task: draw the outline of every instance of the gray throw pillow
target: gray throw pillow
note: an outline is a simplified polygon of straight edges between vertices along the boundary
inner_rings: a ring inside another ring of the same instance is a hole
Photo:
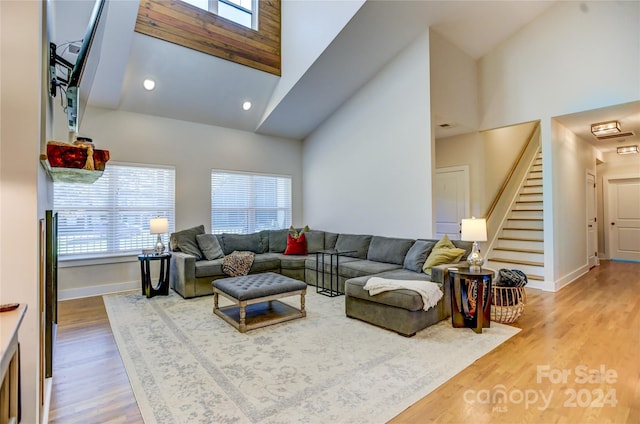
[[[196,236],[205,233],[204,225],[200,225],[188,229],[179,231],[171,234],[170,239],[170,243],[172,251],[180,251],[195,256],[198,261],[203,258],[202,254],[197,243]]]
[[[223,251],[216,236],[212,234],[197,234],[196,237],[197,243],[204,256],[208,260],[212,260],[224,257]]]
[[[307,242],[307,249],[309,254],[315,253],[319,251],[324,249],[324,243],[325,233],[322,231],[318,231],[312,230],[305,233],[305,235]]]
[[[269,231],[269,252],[274,252],[281,253],[285,251],[287,244],[287,236],[290,230],[286,229],[280,230],[273,230]]]
[[[436,243],[436,241],[417,240],[409,250],[406,255],[404,261],[403,268],[411,271],[418,272],[422,272],[422,268],[426,260],[431,252],[433,247]]]

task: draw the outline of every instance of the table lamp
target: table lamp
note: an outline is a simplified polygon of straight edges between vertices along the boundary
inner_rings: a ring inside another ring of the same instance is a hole
[[[486,219],[477,219],[473,217],[470,219],[461,219],[461,240],[466,241],[473,241],[472,251],[468,257],[467,260],[471,272],[480,272],[484,260],[481,255],[478,245],[478,241],[487,241]]]
[[[168,233],[168,219],[164,217],[159,217],[150,219],[150,234],[157,234],[157,242],[155,248],[155,254],[159,255],[163,253],[165,248],[164,244],[162,243],[161,234]]]

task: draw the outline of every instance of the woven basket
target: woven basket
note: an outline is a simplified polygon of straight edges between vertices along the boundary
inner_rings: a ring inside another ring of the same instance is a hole
[[[513,323],[520,317],[524,309],[526,301],[526,293],[524,287],[513,287],[493,286],[491,313],[491,320],[501,323]]]

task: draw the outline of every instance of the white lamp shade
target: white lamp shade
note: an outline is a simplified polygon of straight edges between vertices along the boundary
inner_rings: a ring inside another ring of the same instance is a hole
[[[469,219],[461,219],[461,240],[466,241],[487,241],[486,219],[480,219],[473,218]]]
[[[163,217],[158,217],[156,218],[152,218],[150,221],[150,233],[153,234],[163,234],[168,232],[168,219]]]

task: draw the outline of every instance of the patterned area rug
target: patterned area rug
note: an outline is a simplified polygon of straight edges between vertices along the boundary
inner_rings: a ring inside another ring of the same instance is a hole
[[[187,300],[174,293],[147,299],[137,291],[105,296],[104,300],[115,338],[145,423],[185,424],[190,423],[384,423],[518,332],[517,328],[494,323],[480,335],[469,329],[453,329],[449,319],[430,327],[410,338],[346,317],[344,313],[344,297],[330,298],[316,294],[310,286],[306,299],[307,317],[255,330],[242,334],[212,313],[213,296]],[[298,296],[283,300],[299,308]]]

